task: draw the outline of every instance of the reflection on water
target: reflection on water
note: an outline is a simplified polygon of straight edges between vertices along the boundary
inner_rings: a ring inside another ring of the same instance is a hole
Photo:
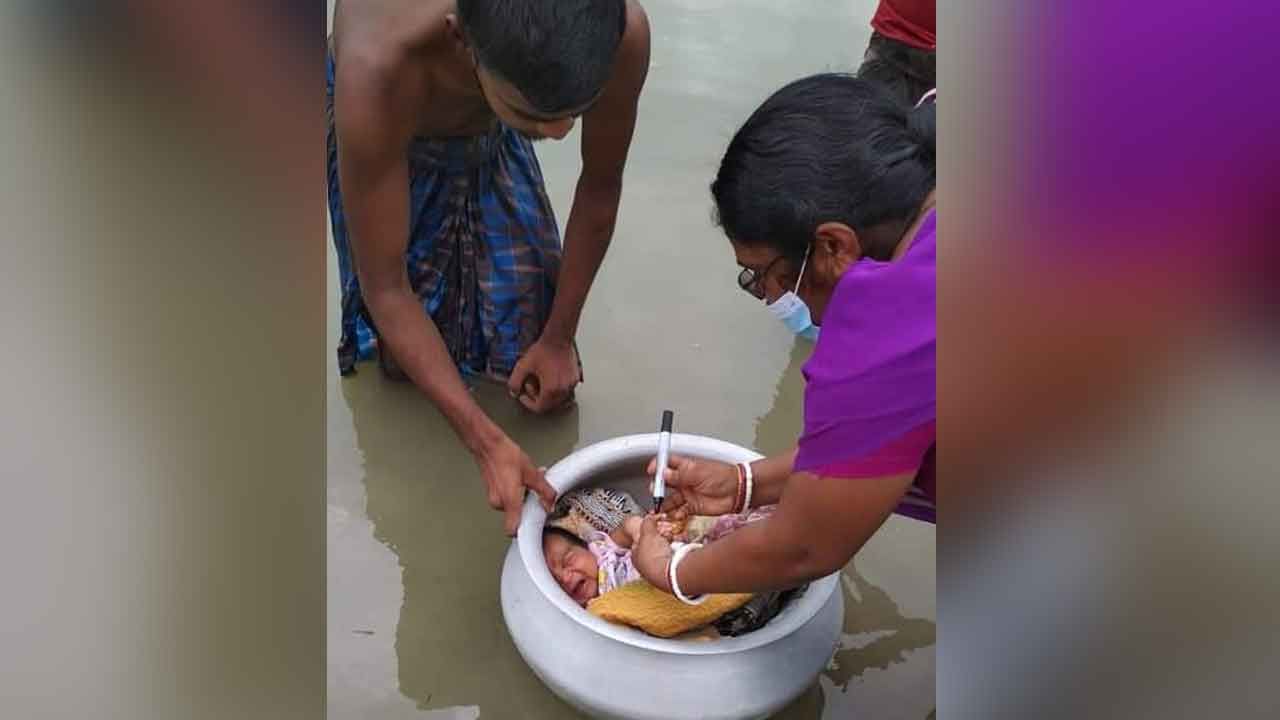
[[[786,452],[794,448],[803,426],[803,400],[804,380],[800,370],[810,357],[814,344],[809,341],[797,338],[791,348],[789,364],[777,379],[772,404],[768,412],[757,420],[755,428],[754,448],[767,456]]]
[[[902,662],[908,652],[933,645],[936,641],[936,624],[926,619],[904,617],[898,607],[884,590],[871,584],[854,570],[851,563],[841,574],[845,605],[844,637],[831,665],[826,672],[826,677],[843,690],[848,688],[851,679],[863,676],[868,669],[888,669],[891,664]]]
[[[373,371],[343,381],[343,394],[351,410],[356,439],[364,457],[368,513],[376,538],[397,554],[402,569],[403,601],[395,631],[400,691],[423,708],[464,706],[479,703],[484,714],[493,717],[568,717],[572,712],[546,690],[518,656],[502,621],[499,590],[500,570],[509,542],[502,531],[501,515],[489,509],[471,455],[455,441],[447,422],[410,385],[386,381]],[[539,463],[571,453],[578,440],[578,414],[574,410],[553,418],[533,418],[516,407],[501,388],[482,383],[476,394],[483,408]],[[495,678],[501,678],[502,692],[494,692]]]

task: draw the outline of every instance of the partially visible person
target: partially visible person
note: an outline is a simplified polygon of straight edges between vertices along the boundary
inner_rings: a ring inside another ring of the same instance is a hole
[[[342,294],[338,367],[343,376],[354,372],[358,361],[377,359],[389,376],[409,379],[433,402],[477,461],[492,508],[504,510],[506,532],[514,534],[527,487],[549,507],[556,496],[530,458],[476,403],[463,377],[500,380],[527,409],[541,413],[565,407],[583,376],[574,341],[583,307],[613,233],[640,94],[649,66],[650,35],[646,14],[636,0],[340,0],[327,60],[328,198]],[[582,165],[565,231],[564,251],[533,144],[537,139],[565,139],[580,117]]]
[[[821,74],[793,82],[775,93],[751,115],[730,143],[711,188],[718,222],[726,233],[740,267],[738,286],[765,303],[787,302],[803,322],[822,328],[805,369],[804,424],[796,450],[740,466],[674,456],[666,473],[668,493],[663,511],[686,507],[693,514],[740,513],[755,507],[777,504],[770,516],[712,544],[675,546],[659,534],[652,516],[644,520],[630,555],[646,581],[691,603],[701,594],[748,593],[789,588],[838,572],[894,512],[929,522],[936,521],[935,464],[936,412],[936,104],[906,105],[877,83],[842,74]]]
[[[915,105],[927,93],[936,87],[936,0],[881,0],[871,22],[873,32],[857,76],[884,86],[906,105]]]

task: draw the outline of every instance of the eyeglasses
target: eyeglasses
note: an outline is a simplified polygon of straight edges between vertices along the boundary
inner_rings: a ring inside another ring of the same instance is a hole
[[[753,269],[744,267],[739,274],[738,283],[740,288],[760,300],[765,300],[766,294],[762,284],[763,279],[780,260],[784,259],[785,255],[779,255],[766,266],[763,271],[758,273]]]

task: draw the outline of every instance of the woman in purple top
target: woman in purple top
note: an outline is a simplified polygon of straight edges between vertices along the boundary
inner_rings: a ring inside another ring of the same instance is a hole
[[[709,592],[750,592],[791,588],[841,569],[894,511],[926,522],[935,522],[934,461],[936,404],[935,383],[936,310],[935,105],[902,106],[877,86],[847,75],[825,74],[799,80],[779,90],[755,111],[731,141],[711,188],[718,217],[741,267],[739,286],[765,302],[793,331],[818,340],[805,368],[804,427],[795,451],[739,467],[690,458],[673,458],[665,480],[671,491],[664,510],[688,503],[696,514],[720,514],[776,503],[774,515],[706,548],[680,548],[677,552],[657,533],[652,515],[646,520],[632,556],[637,568],[649,582],[686,598]]]

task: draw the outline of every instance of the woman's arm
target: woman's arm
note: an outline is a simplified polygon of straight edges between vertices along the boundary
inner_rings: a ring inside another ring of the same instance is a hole
[[[792,477],[797,447],[785,453],[750,463],[752,468],[753,480],[752,507],[756,507],[778,503],[788,480]]]
[[[915,472],[886,477],[865,479],[821,478],[808,473],[794,473],[785,481],[777,509],[771,517],[749,525],[727,537],[687,555],[678,567],[677,581],[685,595],[736,592],[755,592],[793,588],[841,569],[884,522],[911,486]],[[665,573],[671,547],[656,533],[656,524],[646,520],[632,554],[637,568],[651,584],[670,590]]]
[[[684,533],[688,515],[687,509],[682,508],[671,513],[662,513],[657,516],[657,522],[658,532],[669,541]],[[609,535],[622,548],[631,548],[634,543],[641,535],[642,523],[642,516],[630,516]]]

